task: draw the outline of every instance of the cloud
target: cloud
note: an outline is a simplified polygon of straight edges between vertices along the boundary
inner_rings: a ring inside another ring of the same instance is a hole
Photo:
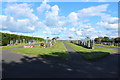
[[[76,31],[76,33],[78,36],[82,35],[82,32],[84,31],[78,30],[80,31]]]
[[[110,4],[104,4],[102,5],[94,6],[86,8],[81,9],[81,10],[76,11],[78,12],[72,12],[66,17],[68,17],[68,21],[75,26],[79,26],[79,24],[80,24],[78,20],[80,20],[82,18],[88,17],[99,16],[103,18],[102,16],[104,16],[108,15],[103,12],[107,11],[107,9],[109,5]],[[83,23],[89,21],[88,19],[87,19],[83,21]]]
[[[0,14],[1,19],[0,23],[1,21],[0,25],[2,26],[1,29],[6,30],[8,30],[14,32],[24,32],[22,33],[30,32],[34,32],[37,28],[38,27],[39,27],[40,22],[36,22],[33,24],[30,19],[17,19],[17,20],[13,17],[1,15]]]
[[[108,35],[108,33],[104,32],[105,33],[96,30],[94,29],[98,29],[93,27],[92,28],[92,24],[88,23],[88,21],[90,22],[91,20],[89,19],[91,18],[87,19],[88,17],[92,17],[99,16],[101,20],[97,24],[99,28],[103,28],[107,30],[109,30],[109,32],[114,30],[117,31],[117,27],[119,26],[116,26],[118,21],[118,19],[117,17],[113,17],[111,16],[104,12],[106,12],[109,5],[110,4],[106,4],[84,8],[75,12],[71,12],[66,16],[62,16],[60,15],[61,11],[60,9],[62,9],[57,5],[51,5],[47,4],[47,0],[44,0],[40,6],[36,8],[38,12],[38,14],[42,14],[43,16],[40,15],[38,18],[37,14],[34,11],[35,8],[32,6],[30,5],[32,4],[23,3],[8,5],[7,6],[4,10],[5,11],[5,15],[0,15],[1,19],[2,19],[2,23],[0,23],[0,28],[4,30],[8,30],[14,32],[19,32],[28,33],[33,32],[37,30],[41,29],[40,31],[42,32],[43,36],[45,34],[52,36],[57,35],[70,36],[70,34],[75,36],[73,37],[77,39],[79,38],[83,38],[87,36],[89,36],[92,38],[95,36],[99,36]],[[71,27],[72,25],[72,28],[69,28],[67,30],[68,25]],[[44,31],[41,31],[42,29]],[[95,24],[96,26],[96,23]],[[66,34],[63,34],[64,33]]]
[[[104,28],[108,30],[117,30],[118,28],[118,23],[112,24],[111,24],[107,22],[98,22],[97,25]]]
[[[74,28],[68,29],[71,31],[75,31],[77,30],[73,27]]]
[[[88,8],[84,8],[84,9],[78,11],[78,16],[81,17],[95,16],[99,16],[102,15],[102,12],[106,11],[109,5],[110,4],[103,4],[105,5],[93,6]]]
[[[73,22],[78,20],[78,16],[76,12],[71,12],[68,16],[69,19]]]
[[[52,7],[48,4],[47,5],[47,0],[44,0],[42,3],[37,9],[39,13],[40,14],[41,14],[47,10],[48,10]]]
[[[5,30],[7,30],[15,32],[21,32],[25,33],[28,32],[32,32],[36,31],[37,28],[42,26],[39,25],[43,24],[38,20],[38,17],[32,12],[34,12],[32,8],[30,8],[30,4],[24,3],[18,4],[14,3],[16,4],[7,5],[7,6],[4,10],[6,15],[0,15],[0,16],[2,20],[1,22],[3,23],[1,23],[2,27],[1,28]]]
[[[33,15],[33,10],[34,9],[30,8],[30,5],[26,3],[22,3],[24,4],[12,4],[7,6],[4,10],[7,16],[8,15],[14,17],[16,20],[16,18],[20,18],[25,17],[23,18],[28,18],[33,21],[36,22],[34,21],[38,20],[38,18],[34,13]]]
[[[110,15],[107,14],[103,14],[101,15],[102,21],[110,23],[114,24],[112,23],[118,23],[118,17],[113,17]]]
[[[58,35],[62,33],[62,32],[66,30],[66,27],[61,27],[57,28],[59,27],[54,28],[46,27],[45,31],[42,32],[49,35]]]

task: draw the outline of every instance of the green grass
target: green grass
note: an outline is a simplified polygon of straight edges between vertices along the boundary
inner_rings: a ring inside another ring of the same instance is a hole
[[[16,52],[25,54],[30,55],[43,56],[50,56],[55,57],[66,58],[64,59],[70,58],[70,56],[67,51],[67,50],[64,46],[63,42],[57,42],[56,44],[49,48],[41,48],[38,46],[33,47],[35,48],[24,48],[13,50]]]
[[[16,44],[18,45],[14,45],[4,46],[0,47],[0,49],[9,49],[19,47],[27,45],[30,45],[28,44]],[[32,43],[32,45],[36,44],[45,43],[43,42],[40,42],[36,43]],[[39,46],[38,44],[37,46]]]
[[[120,48],[120,47],[112,45],[112,46],[105,45],[101,44],[94,44],[96,45],[108,47]]]
[[[0,47],[2,49],[9,49],[19,47],[24,46],[29,44],[17,44],[19,45],[14,45],[4,46]]]
[[[99,47],[95,47],[95,49],[88,49],[81,46],[76,45],[68,42],[64,42],[67,44],[77,52],[81,54],[80,55],[84,58],[88,60],[91,60],[98,59],[110,54],[111,53],[115,52],[117,50],[110,49]]]

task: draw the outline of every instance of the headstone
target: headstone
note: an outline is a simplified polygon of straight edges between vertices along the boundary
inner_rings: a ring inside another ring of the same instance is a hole
[[[54,41],[52,39],[52,45],[54,45]]]
[[[32,42],[29,42],[29,46],[32,46],[31,43]]]
[[[56,40],[54,38],[54,43],[56,43]]]
[[[15,43],[18,44],[18,40],[17,39]]]
[[[23,39],[23,43],[25,43],[25,39]]]
[[[20,40],[20,45],[22,42],[22,40]]]
[[[94,49],[94,40],[91,40],[91,49]]]
[[[88,42],[88,48],[90,48],[90,39]]]
[[[10,45],[13,45],[13,41],[11,39],[10,41]]]
[[[49,45],[50,43],[50,48],[52,45],[52,41],[50,41]]]

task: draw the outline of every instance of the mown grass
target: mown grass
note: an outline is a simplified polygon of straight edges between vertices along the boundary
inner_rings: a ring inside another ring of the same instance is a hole
[[[76,45],[72,43],[66,42],[65,43],[67,44],[72,48],[78,53],[80,53],[80,55],[84,58],[88,60],[93,60],[98,59],[110,54],[111,53],[115,52],[116,50],[105,48],[100,47],[96,47],[93,49],[88,49],[81,46]]]
[[[13,50],[16,52],[25,54],[30,55],[43,56],[47,56],[58,57],[67,59],[71,57],[70,56],[67,51],[67,50],[64,46],[63,42],[57,42],[56,44],[49,48],[41,48],[38,46],[37,46],[33,48],[24,48]]]
[[[14,45],[4,46],[0,47],[2,49],[9,49],[19,47],[24,46],[29,44],[16,44],[18,45]]]
[[[110,46],[101,44],[94,44],[96,45],[108,47],[120,48],[119,46],[113,46],[115,45]]]
[[[20,44],[14,45],[4,46],[0,47],[0,49],[9,49],[19,47],[25,46],[30,44],[27,43],[25,44]],[[32,45],[36,44],[45,43],[43,42],[40,42],[36,43],[32,43]],[[37,44],[37,46],[38,46],[38,45]]]

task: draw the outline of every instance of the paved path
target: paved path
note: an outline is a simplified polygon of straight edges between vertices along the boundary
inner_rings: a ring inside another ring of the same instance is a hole
[[[45,58],[37,57],[31,57],[19,54],[11,51],[13,49],[3,50],[2,52],[2,56],[3,74],[3,78],[61,78],[96,78],[114,78],[118,77],[118,56],[120,55],[111,55],[106,57],[106,58],[95,61],[88,61],[84,60],[81,56],[77,56],[80,54],[74,52],[69,46],[65,44],[65,45],[68,50],[68,51],[72,57],[70,60],[66,60],[57,58],[53,58],[49,57]],[[17,48],[13,48],[15,49]]]

